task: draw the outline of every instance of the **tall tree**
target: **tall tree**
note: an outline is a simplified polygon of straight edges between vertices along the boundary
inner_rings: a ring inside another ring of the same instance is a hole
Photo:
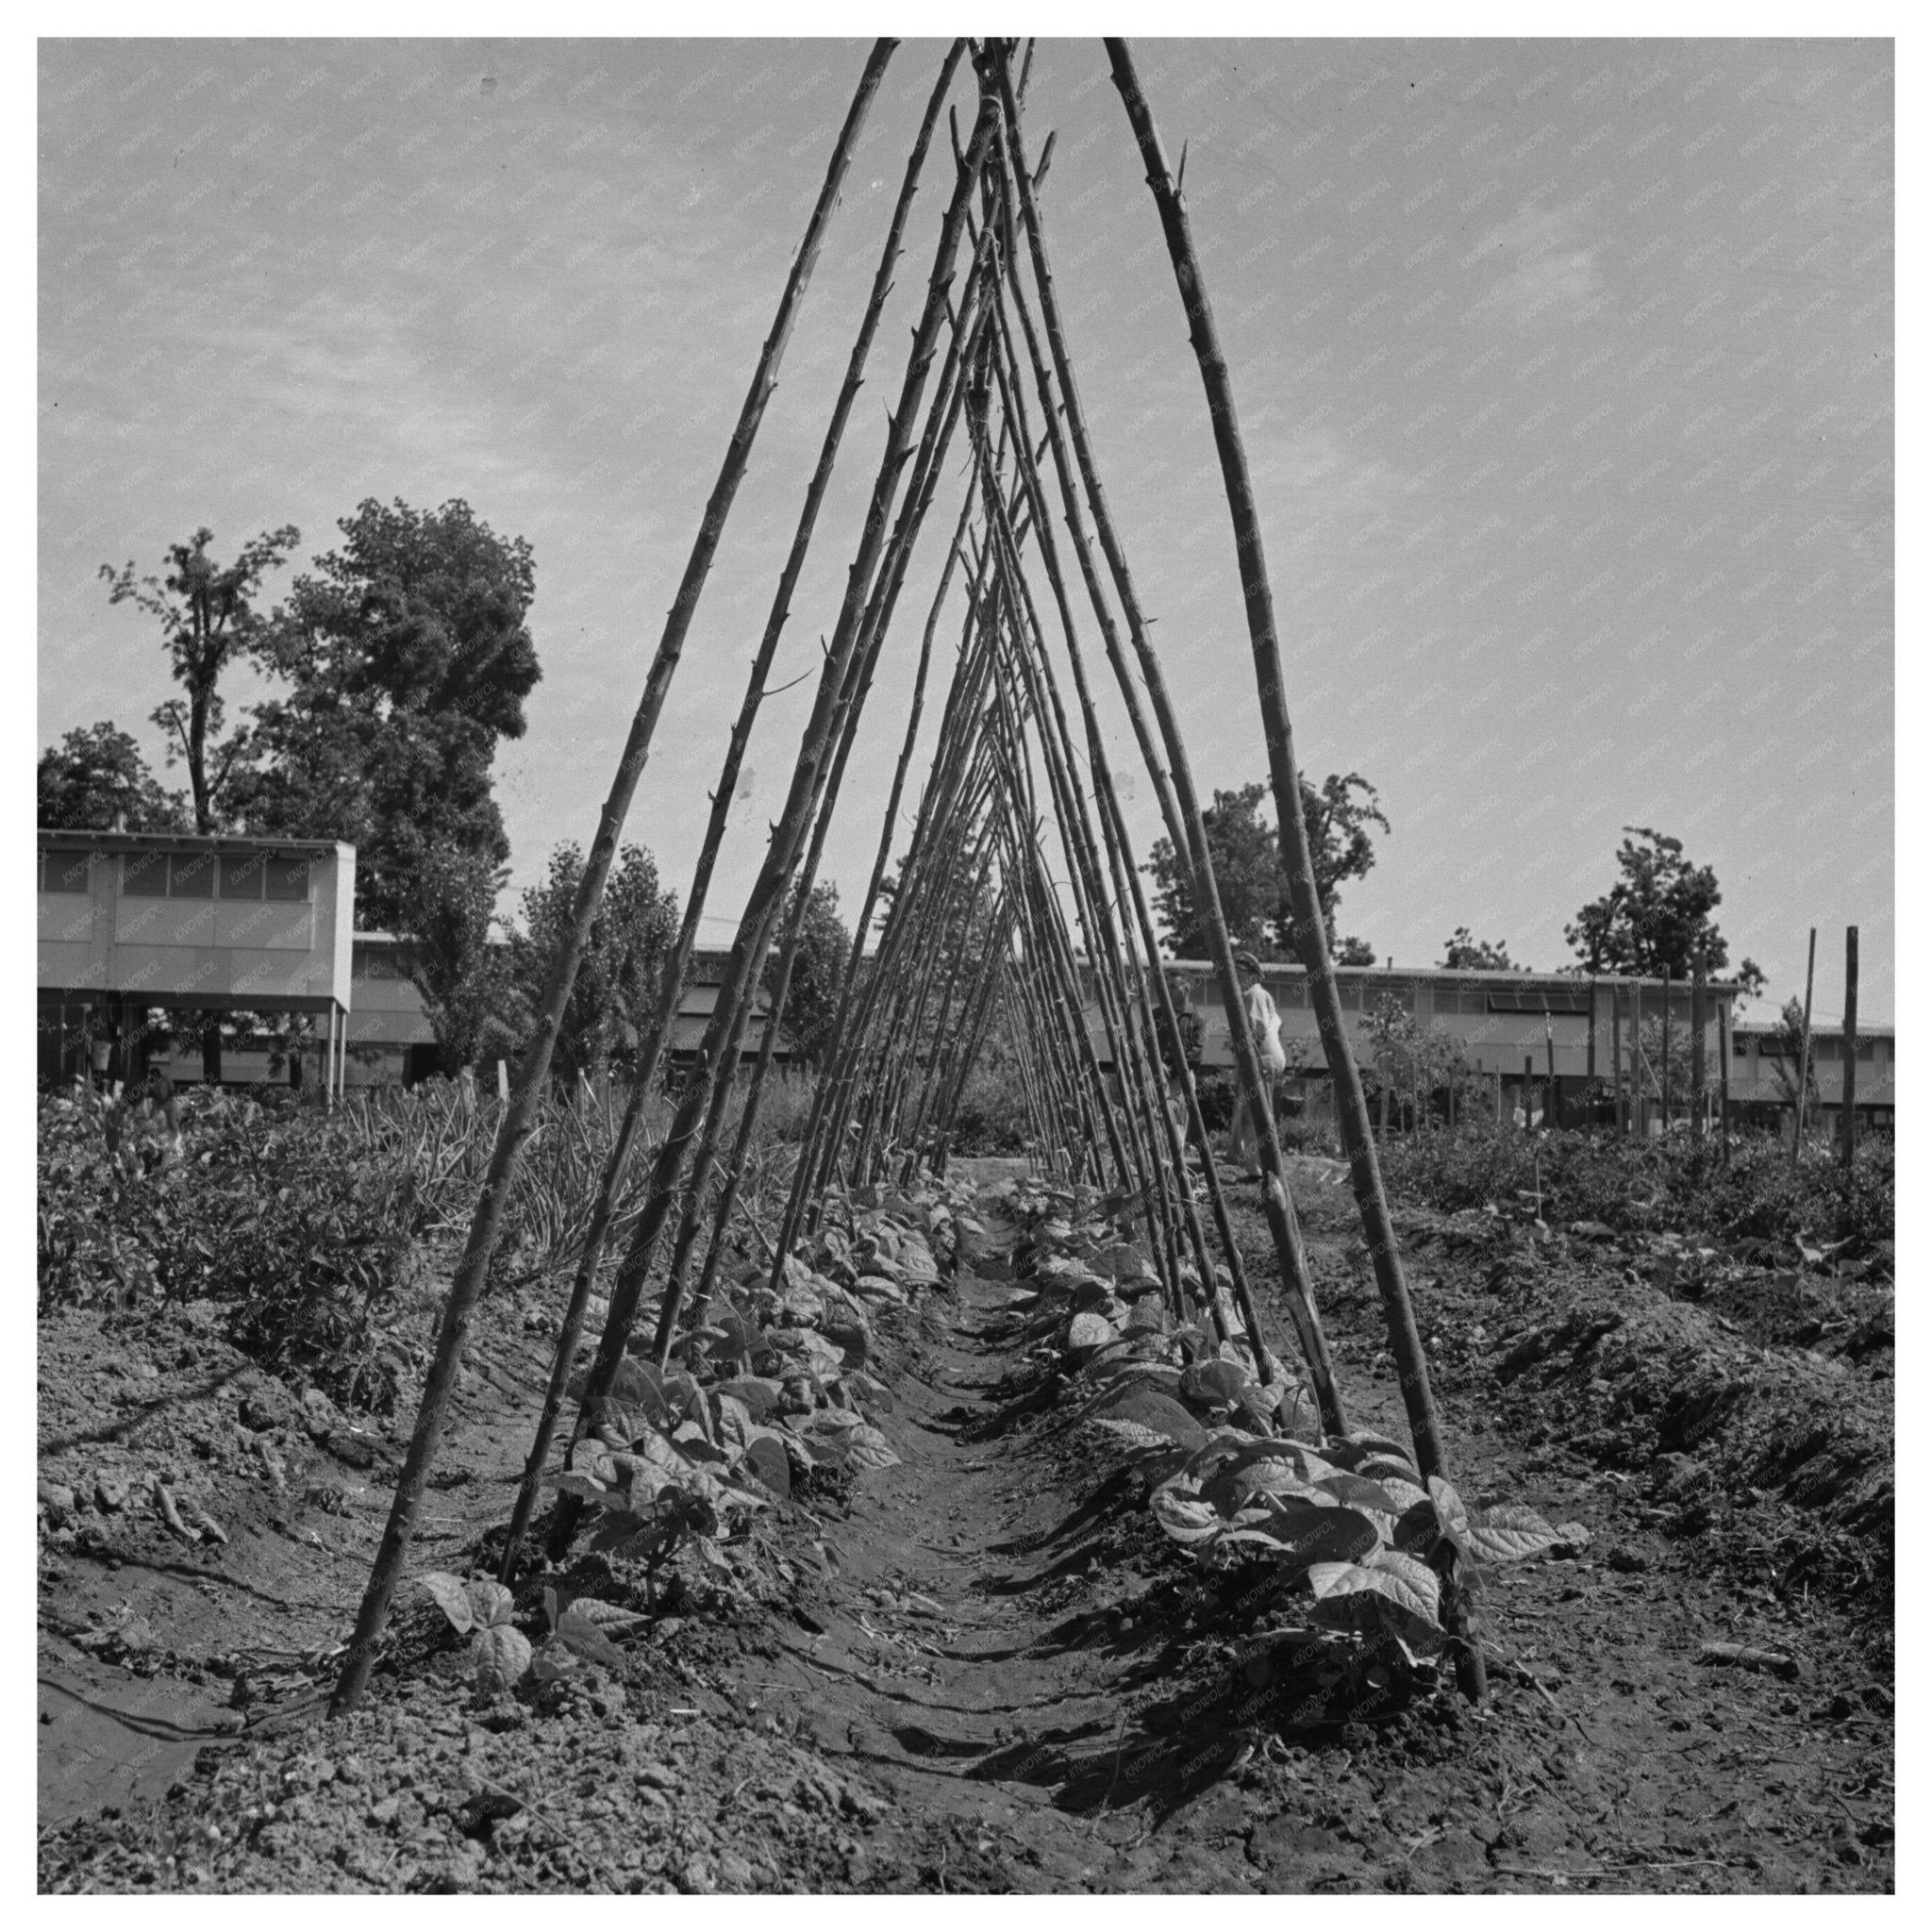
[[[1216,790],[1213,805],[1202,813],[1225,923],[1236,944],[1264,958],[1296,958],[1288,881],[1275,829],[1261,814],[1269,788],[1257,782],[1232,791]],[[1319,789],[1304,781],[1302,791],[1328,947],[1343,964],[1374,964],[1374,948],[1355,937],[1338,940],[1335,927],[1341,885],[1365,875],[1376,859],[1369,828],[1390,829],[1374,785],[1354,773],[1325,776]],[[1182,958],[1205,958],[1208,941],[1188,892],[1185,869],[1178,864],[1171,841],[1163,837],[1151,847],[1147,868],[1156,881],[1155,905],[1172,953]]]
[[[129,602],[160,623],[175,680],[184,687],[187,698],[167,700],[151,716],[170,738],[169,764],[183,758],[189,773],[196,832],[208,834],[220,828],[223,787],[244,740],[240,736],[217,747],[225,710],[218,689],[221,675],[237,658],[260,649],[266,623],[252,604],[266,575],[283,564],[301,540],[297,527],[286,525],[252,539],[225,569],[207,553],[214,533],[204,525],[187,542],[171,545],[164,572],[138,577],[133,560],[119,569],[103,563],[98,575],[108,583],[110,606]],[[210,754],[222,751],[211,774]]]
[[[526,541],[500,539],[458,499],[427,512],[369,499],[339,525],[345,541],[297,580],[263,642],[262,657],[290,685],[288,695],[256,706],[245,762],[233,780],[236,808],[251,831],[345,839],[357,845],[358,915],[365,925],[409,934],[432,854],[461,853],[500,867],[509,847],[491,788],[497,741],[523,736],[525,700],[541,675],[525,617],[534,595],[534,564]]]
[[[58,745],[44,748],[37,766],[37,822],[44,828],[107,830],[119,819],[125,831],[183,831],[189,829],[189,809],[181,793],[163,790],[155,778],[133,738],[107,720],[69,731]]]
[[[573,1086],[580,1074],[596,1084],[611,1066],[625,1067],[654,1014],[659,992],[659,973],[678,932],[677,896],[661,886],[653,856],[638,845],[626,843],[610,874],[556,1041],[552,1063],[558,1079]],[[525,1021],[536,1010],[552,959],[570,930],[585,858],[574,841],[553,850],[545,880],[523,894],[524,930],[512,935],[508,949],[509,970]]]
[[[1529,970],[1515,968],[1504,942],[1475,940],[1468,926],[1458,926],[1444,943],[1443,968],[1451,970]]]
[[[812,887],[806,906],[799,944],[787,993],[781,1030],[794,1056],[816,1068],[831,1043],[853,939],[838,914],[839,893],[835,884],[821,881]],[[796,903],[796,884],[787,906],[787,924]],[[767,982],[775,977],[776,958],[766,965]]]
[[[509,874],[483,855],[454,848],[435,848],[426,857],[417,878],[417,896],[408,924],[408,974],[422,994],[445,1074],[453,1075],[464,1067],[516,1054],[528,1022],[527,1004],[522,998],[506,948],[491,943],[496,900]]]
[[[1683,841],[1647,827],[1627,826],[1616,858],[1621,876],[1606,895],[1584,906],[1563,934],[1586,971],[1688,980],[1700,953],[1713,976],[1724,972],[1729,950],[1711,915],[1723,899],[1713,868],[1693,866],[1684,856]],[[1745,958],[1732,975],[1754,996],[1762,990],[1765,975],[1754,962]]]

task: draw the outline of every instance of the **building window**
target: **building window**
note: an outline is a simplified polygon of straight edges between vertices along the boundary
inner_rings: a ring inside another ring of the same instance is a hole
[[[272,856],[267,858],[264,874],[264,896],[268,901],[305,902],[308,897],[309,861],[305,858],[290,858]]]
[[[167,896],[168,856],[160,851],[127,854],[123,859],[122,896],[163,898]]]
[[[214,854],[209,851],[171,855],[169,865],[169,897],[188,899],[209,899],[213,896],[214,875]]]
[[[85,894],[91,891],[90,853],[83,851],[56,849],[41,853],[41,891],[68,894]]]
[[[1591,995],[1587,990],[1548,989],[1528,991],[1493,991],[1487,994],[1488,1010],[1492,1013],[1548,1014],[1572,1014],[1580,1016],[1589,1014]]]
[[[260,900],[262,896],[262,877],[265,860],[261,854],[242,855],[225,855],[221,858],[219,894],[225,900]]]

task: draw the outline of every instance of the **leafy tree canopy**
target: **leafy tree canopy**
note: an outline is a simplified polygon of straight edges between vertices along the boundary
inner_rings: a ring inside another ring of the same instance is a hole
[[[160,624],[174,675],[188,696],[164,702],[150,717],[170,738],[169,764],[184,758],[189,772],[196,832],[219,830],[222,794],[242,738],[231,739],[211,775],[209,767],[225,712],[217,686],[223,671],[237,658],[260,649],[267,623],[252,605],[265,575],[283,564],[301,540],[297,527],[286,525],[250,540],[227,567],[208,555],[214,532],[203,525],[186,542],[171,545],[162,574],[137,577],[133,560],[119,569],[103,563],[98,575],[109,584],[109,605],[130,602]]]
[[[1203,818],[1224,919],[1234,944],[1265,958],[1297,958],[1288,883],[1275,826],[1261,815],[1269,788],[1258,781],[1232,791],[1217,790]],[[1390,831],[1374,788],[1357,774],[1327,775],[1318,790],[1304,780],[1302,789],[1318,892],[1329,948],[1342,964],[1374,964],[1374,947],[1356,938],[1337,940],[1335,925],[1340,889],[1347,881],[1364,876],[1375,861],[1370,827]],[[1162,838],[1152,848],[1147,868],[1156,881],[1155,904],[1171,953],[1179,958],[1203,958],[1209,951],[1205,926],[1196,915],[1184,873],[1169,840]]]
[[[1713,868],[1692,866],[1685,857],[1682,841],[1647,827],[1627,826],[1616,858],[1621,876],[1606,895],[1584,906],[1564,935],[1587,972],[1689,979],[1700,952],[1712,976],[1725,973],[1729,949],[1711,916],[1722,898]],[[1746,958],[1732,974],[1754,997],[1765,983],[1761,970]]]
[[[1475,940],[1467,926],[1458,926],[1444,943],[1444,957],[1441,964],[1446,969],[1485,970],[1510,970],[1514,967],[1504,942]]]
[[[573,1084],[580,1073],[594,1081],[610,1066],[630,1064],[654,1016],[660,992],[659,975],[678,932],[678,906],[675,892],[662,889],[652,855],[639,845],[625,844],[610,872],[557,1041],[553,1063],[558,1077]],[[566,940],[584,867],[583,851],[572,841],[553,850],[545,881],[523,893],[524,930],[511,936],[508,962],[520,1024],[525,1030],[535,1016],[552,961]]]
[[[794,1054],[815,1067],[832,1044],[832,1032],[849,962],[853,937],[838,915],[839,896],[836,885],[823,881],[812,887],[806,905],[782,1020],[782,1030]],[[768,987],[776,974],[777,956],[775,947],[765,970]],[[798,886],[794,883],[787,906],[787,924],[797,905]]]
[[[298,579],[263,641],[262,657],[290,684],[289,695],[257,707],[244,770],[233,780],[238,810],[251,831],[342,838],[358,846],[358,899],[363,923],[413,935],[411,921],[434,854],[461,854],[497,867],[509,856],[500,812],[491,794],[491,766],[497,742],[525,731],[524,701],[541,675],[525,617],[534,595],[534,564],[526,541],[500,539],[458,499],[426,513],[369,499],[339,525],[345,542]]]
[[[58,745],[44,748],[37,767],[37,821],[46,828],[108,830],[119,814],[125,831],[185,831],[191,824],[187,803],[178,791],[164,791],[153,775],[133,738],[106,720],[88,727],[70,730]]]
[[[430,851],[417,878],[415,905],[408,924],[410,976],[422,993],[446,1074],[494,1058],[513,1058],[522,1046],[531,1018],[520,996],[507,948],[491,943],[495,904],[508,873],[479,854],[446,848]]]

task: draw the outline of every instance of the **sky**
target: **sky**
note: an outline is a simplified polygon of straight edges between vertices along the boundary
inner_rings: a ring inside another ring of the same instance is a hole
[[[1391,822],[1370,876],[1344,889],[1339,924],[1399,965],[1432,965],[1461,924],[1543,971],[1573,963],[1562,927],[1612,883],[1624,826],[1656,826],[1717,871],[1731,957],[1757,960],[1777,1001],[1802,989],[1807,927],[1819,928],[1818,1017],[1841,1010],[1844,925],[1861,929],[1860,1015],[1893,1016],[1893,61],[1887,41],[1163,41],[1136,43],[1145,92],[1184,184],[1257,491],[1298,753],[1307,774],[1361,773]],[[171,692],[152,621],[108,603],[100,564],[158,566],[167,544],[208,525],[218,558],[261,529],[296,523],[306,561],[365,497],[428,508],[454,497],[535,548],[541,684],[497,765],[517,895],[564,839],[586,843],[866,46],[861,41],[43,41],[39,44],[39,742],[108,717],[164,756],[147,714]],[[1098,42],[1041,41],[1026,98],[1030,153],[1057,131],[1042,207],[1094,444],[1204,792],[1267,776],[1230,527],[1201,386],[1151,197]],[[626,830],[679,883],[694,858],[714,778],[943,44],[908,40],[888,68],[703,599]],[[934,242],[950,171],[929,168],[878,344],[769,684],[806,677],[832,624]],[[870,868],[925,610],[965,480],[956,461],[915,558],[826,852],[850,912]],[[786,787],[810,681],[768,700],[752,743],[706,937],[727,940]],[[1110,691],[1101,703],[1116,770],[1130,769],[1133,742]],[[1160,830],[1144,779],[1126,805],[1140,852]],[[265,691],[245,673],[227,687],[232,707]]]

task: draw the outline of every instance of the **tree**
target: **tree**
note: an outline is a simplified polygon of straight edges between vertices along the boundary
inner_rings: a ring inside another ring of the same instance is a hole
[[[189,828],[187,803],[179,792],[164,791],[154,777],[133,738],[107,720],[89,727],[70,730],[58,746],[44,748],[37,766],[37,820],[42,828],[109,830],[119,818],[123,829],[133,831],[183,831]]]
[[[821,882],[812,887],[806,906],[782,1021],[782,1030],[793,1055],[812,1067],[819,1066],[831,1044],[853,939],[838,915],[839,894],[835,884]],[[775,947],[765,967],[768,991],[775,974],[777,956]],[[795,883],[787,903],[787,924],[797,905]]]
[[[1275,829],[1260,813],[1269,788],[1257,781],[1234,791],[1216,791],[1203,820],[1224,921],[1235,944],[1266,958],[1298,958],[1286,872]],[[1336,941],[1335,918],[1341,884],[1364,876],[1375,861],[1369,827],[1390,831],[1374,788],[1357,774],[1329,774],[1318,789],[1302,782],[1316,883],[1330,949],[1345,964],[1374,964],[1374,947],[1355,938]],[[1155,905],[1171,952],[1178,958],[1203,958],[1209,950],[1204,926],[1195,914],[1185,874],[1169,839],[1155,842],[1146,867],[1156,881]]]
[[[637,844],[625,844],[609,875],[561,1024],[552,1061],[558,1078],[574,1087],[580,1074],[595,1086],[612,1066],[631,1062],[659,997],[659,974],[677,934],[678,909],[675,893],[662,889],[652,855]],[[582,850],[572,841],[553,850],[546,879],[523,894],[524,931],[511,935],[508,967],[525,1016],[536,1011],[552,960],[566,939],[584,866]]]
[[[1401,1000],[1391,994],[1386,995],[1357,1021],[1370,1044],[1385,1121],[1388,1102],[1392,1096],[1398,1110],[1405,1101],[1425,1113],[1435,1091],[1458,1085],[1466,1069],[1462,1044],[1434,1022],[1423,1026]],[[1412,1119],[1411,1125],[1421,1125],[1421,1119]]]
[[[369,499],[339,525],[345,542],[297,579],[261,642],[260,657],[291,687],[288,695],[258,705],[232,795],[250,831],[343,839],[358,846],[358,908],[366,924],[421,939],[412,929],[433,858],[458,853],[493,869],[508,860],[508,844],[491,791],[491,767],[498,740],[523,736],[524,702],[541,675],[525,618],[534,595],[534,563],[527,541],[500,539],[458,499],[428,513]]]
[[[1728,949],[1711,916],[1722,897],[1712,867],[1694,867],[1684,858],[1682,841],[1643,826],[1627,826],[1616,858],[1622,876],[1605,896],[1583,907],[1564,935],[1587,972],[1689,980],[1700,953],[1710,974],[1721,974],[1728,962]],[[1733,974],[1753,997],[1762,991],[1765,975],[1746,958]]]
[[[491,943],[496,899],[509,874],[479,855],[450,849],[432,851],[419,874],[417,905],[408,923],[410,942],[407,956],[410,979],[422,993],[445,1074],[494,1058],[514,1057],[531,1024],[534,1012],[516,983],[506,948]]]
[[[175,680],[185,688],[187,700],[170,699],[153,712],[151,721],[170,734],[169,764],[179,755],[188,767],[196,831],[204,835],[219,829],[221,792],[244,739],[232,739],[211,777],[208,765],[225,712],[217,686],[223,671],[238,657],[259,649],[266,623],[252,606],[264,575],[282,565],[301,540],[298,528],[290,525],[253,538],[225,570],[207,554],[214,533],[204,525],[186,542],[170,545],[165,572],[137,578],[132,559],[120,569],[103,563],[98,575],[110,585],[109,605],[130,602],[160,623]]]
[[[1451,970],[1516,970],[1503,942],[1475,940],[1467,926],[1459,926],[1444,943],[1443,968]]]
[[[1800,1068],[1805,1065],[1805,1004],[1794,995],[1783,1006],[1775,1030],[1762,1043],[1760,1054],[1771,1057],[1772,1070],[1785,1106],[1797,1109],[1800,1094]],[[1812,1120],[1818,1116],[1821,1105],[1817,1074],[1817,1029],[1813,1027],[1810,1060],[1804,1078],[1804,1114]]]

